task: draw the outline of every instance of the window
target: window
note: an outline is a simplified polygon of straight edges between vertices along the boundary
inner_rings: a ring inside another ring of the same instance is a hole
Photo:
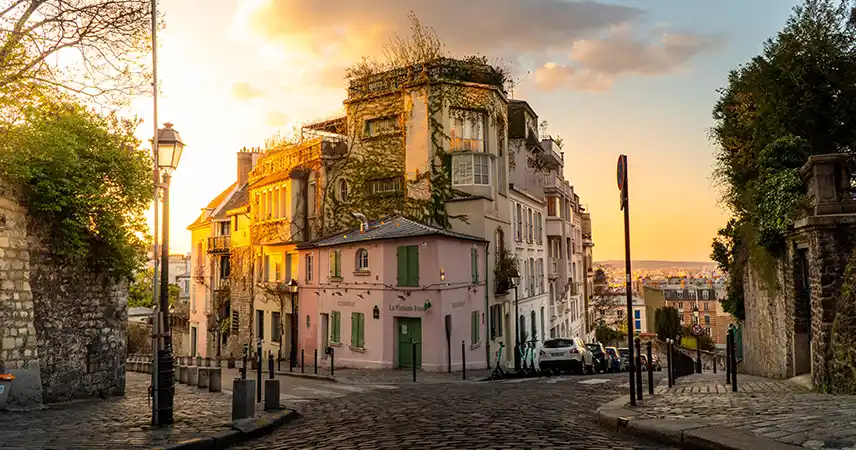
[[[635,330],[637,331],[641,331],[641,320],[635,320]]]
[[[546,197],[547,205],[547,215],[552,217],[556,217],[557,215],[556,211],[557,199],[556,197],[548,196]]]
[[[280,342],[281,338],[282,331],[281,322],[281,312],[271,312],[271,342]]]
[[[491,305],[490,308],[490,338],[495,339],[503,336],[502,315],[502,305]]]
[[[230,255],[220,255],[220,262],[219,266],[220,272],[220,278],[223,279],[230,277]]]
[[[703,305],[703,311],[707,312],[708,310],[709,312],[709,304],[706,302],[704,302]],[[707,291],[703,291],[704,294],[707,294]]]
[[[258,256],[256,261],[257,281],[258,282],[262,282],[264,279],[264,267],[263,260],[262,256]]]
[[[475,248],[471,248],[471,263],[472,283],[479,283],[479,279],[478,256],[478,250]]]
[[[357,271],[365,271],[369,270],[369,258],[368,251],[365,249],[359,248],[356,253],[356,262],[355,266]]]
[[[330,339],[332,343],[340,343],[341,341],[340,333],[341,321],[341,312],[337,311],[331,311],[331,334]]]
[[[703,290],[702,293],[702,299],[704,300],[708,300],[710,295],[708,290]],[[706,303],[705,306],[707,306]],[[705,310],[707,310],[706,308]]]
[[[538,273],[537,271],[538,282],[537,280],[538,285],[539,293],[545,293],[544,280],[544,262],[543,258],[539,258],[538,263]]]
[[[308,202],[308,214],[310,217],[315,216],[316,212],[316,198],[317,184],[314,179],[309,182],[308,191],[307,204]]]
[[[543,334],[545,331],[545,308],[542,306],[540,309],[540,324],[542,332]]]
[[[239,227],[239,216],[235,215],[237,216],[234,216],[233,224],[234,226],[234,231],[237,231]]]
[[[306,275],[305,274],[306,280],[307,281],[312,281],[313,276],[312,255],[308,253],[305,257]]]
[[[639,310],[634,310],[634,319],[641,319],[641,311]]]
[[[285,262],[285,276],[284,281],[289,281],[295,277],[293,274],[293,269],[292,258],[293,254],[284,254]]]
[[[279,281],[281,276],[281,265],[278,261],[274,263],[274,280],[272,281]]]
[[[263,272],[263,276],[262,280],[266,282],[271,280],[270,279],[270,255],[264,255]]]
[[[347,202],[348,200],[348,184],[346,180],[340,180],[339,183],[338,195],[341,202]]]
[[[330,263],[330,277],[336,278],[341,277],[341,250],[336,250],[329,253]]]
[[[256,339],[264,339],[264,310],[256,310]]]
[[[364,137],[375,137],[384,134],[392,133],[396,131],[398,127],[398,121],[396,117],[392,116],[393,117],[387,117],[365,120]]]
[[[518,203],[516,206],[516,211],[515,234],[515,242],[521,242],[522,238],[522,206]]]
[[[528,208],[527,212],[528,214],[528,235],[527,242],[531,243],[533,242],[534,234],[534,227],[533,212],[531,208]]]
[[[683,299],[683,292],[681,291],[677,291],[676,294],[677,299]]]
[[[452,166],[452,184],[456,186],[467,185],[490,185],[489,166],[490,157],[486,154],[463,154],[461,155],[453,155]]]
[[[531,339],[533,341],[537,341],[538,339],[538,334],[536,317],[536,313],[534,310],[530,312]]]
[[[520,314],[519,319],[519,323],[518,327],[519,333],[519,339],[521,343],[525,342],[526,326],[525,316]]]
[[[541,212],[537,212],[535,216],[536,217],[535,228],[535,235],[536,243],[541,244],[543,241],[543,224],[542,220],[543,218]]]
[[[535,265],[534,258],[529,258],[529,277],[528,279],[529,285],[528,287],[530,295],[535,295]]]
[[[419,259],[418,246],[414,245],[412,246],[402,246],[397,248],[397,263],[398,267],[397,274],[398,286],[415,287],[419,287]]]
[[[704,321],[705,325],[709,326],[711,323],[710,317],[709,315],[705,315],[704,317]]]
[[[351,346],[359,348],[364,348],[365,344],[364,339],[365,314],[354,312],[351,315]]]
[[[453,151],[460,151],[483,152],[485,148],[484,143],[485,139],[484,124],[484,114],[478,112],[453,109],[450,112],[451,119],[450,134],[450,149]]]
[[[480,342],[480,311],[473,311],[471,314],[471,344],[475,345]]]
[[[231,321],[231,330],[232,334],[237,335],[239,332],[239,311],[235,310],[232,310]]]
[[[380,194],[393,192],[397,192],[401,190],[401,179],[397,177],[395,178],[390,178],[370,181],[370,194]]]

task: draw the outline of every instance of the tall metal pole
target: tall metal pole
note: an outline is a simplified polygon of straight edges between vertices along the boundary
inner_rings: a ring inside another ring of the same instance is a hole
[[[514,361],[514,365],[515,371],[519,371],[521,362],[520,355],[520,345],[519,314],[519,306],[518,293],[517,282],[515,285],[515,315],[514,319],[515,327],[515,340]]]
[[[153,80],[153,121],[154,127],[153,148],[153,201],[154,211],[153,238],[152,255],[153,263],[152,298],[153,302],[159,298],[158,249],[159,230],[158,226],[159,218],[159,186],[160,182],[158,152],[158,128],[157,105],[158,96],[157,69],[157,15],[156,0],[152,0],[151,4],[152,40],[152,60],[153,66],[152,70]],[[158,347],[153,345],[152,396],[152,425],[159,425],[158,408],[158,394],[160,386],[158,384]],[[154,323],[159,322],[159,313],[152,317]],[[152,342],[160,342],[160,339],[156,339]]]
[[[169,425],[173,423],[174,376],[172,347],[169,318],[169,269],[168,265],[169,251],[169,192],[170,174],[164,173],[162,189],[163,193],[163,222],[161,256],[161,280],[159,308],[163,319],[163,326],[161,330],[163,337],[163,348],[160,352],[158,364],[158,397],[158,415],[159,425]]]
[[[631,369],[629,373],[630,397],[630,404],[636,406],[636,390],[635,375],[634,340],[633,336],[634,332],[631,278],[632,271],[631,262],[629,212],[629,180],[627,163],[627,159],[625,155],[621,155],[620,162],[623,166],[621,198],[624,215],[625,260],[626,282],[625,288],[626,292],[627,338],[628,344],[629,360],[631,364]]]

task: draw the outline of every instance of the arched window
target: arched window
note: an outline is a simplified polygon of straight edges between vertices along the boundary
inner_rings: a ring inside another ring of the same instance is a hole
[[[346,180],[343,179],[339,181],[339,187],[338,191],[339,199],[342,202],[347,202],[348,200],[348,185]]]
[[[359,248],[356,253],[356,259],[355,266],[357,271],[367,271],[369,268],[369,257],[367,249]]]

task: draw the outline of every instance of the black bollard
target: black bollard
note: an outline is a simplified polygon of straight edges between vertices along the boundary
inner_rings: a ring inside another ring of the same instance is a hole
[[[272,352],[269,351],[268,358],[269,378],[270,379],[274,379],[275,374],[274,369],[274,358]]]
[[[730,330],[726,330],[726,335],[726,384],[731,384],[731,375],[730,375],[732,367],[731,366],[731,353],[732,339],[731,335]]]
[[[673,387],[673,378],[672,380],[673,372],[673,367],[671,351],[671,345],[672,347],[671,339],[667,339],[667,371],[668,387]]]
[[[277,371],[281,371],[281,362],[282,360],[281,347],[279,351],[278,349],[277,358]]]
[[[262,370],[263,366],[262,357],[262,339],[258,339],[257,344],[257,403],[262,403]]]
[[[465,346],[465,342],[466,341],[462,340],[462,380],[466,381],[466,357]]]
[[[243,362],[242,366],[240,370],[241,379],[246,379],[247,377],[248,352],[248,345],[244,343],[243,352]]]
[[[329,347],[330,351],[331,366],[330,369],[331,369],[330,373],[331,377],[334,376],[334,356],[335,350],[333,347]]]
[[[314,351],[314,374],[316,374],[317,376],[318,370],[318,352],[317,347]]]
[[[731,357],[732,365],[731,376],[732,392],[738,392],[737,375],[737,370],[736,347],[736,340],[735,329],[732,328],[731,335],[731,343],[732,341],[731,350]]]
[[[636,362],[636,384],[637,400],[643,400],[642,383],[642,375],[641,352],[641,341],[639,337],[635,338]]]
[[[649,395],[654,395],[653,369],[652,348],[652,344],[649,340],[646,345],[647,349],[648,367],[648,389]]]
[[[304,373],[305,359],[305,349],[301,349],[301,373]]]
[[[412,381],[416,383],[416,344],[415,340],[412,340]]]
[[[289,354],[289,372],[293,372],[293,369],[295,365],[296,361],[293,360],[296,358],[296,355],[292,354],[294,353],[290,351]]]
[[[713,363],[713,373],[716,374],[717,372],[717,357],[715,351],[715,349],[712,353]]]

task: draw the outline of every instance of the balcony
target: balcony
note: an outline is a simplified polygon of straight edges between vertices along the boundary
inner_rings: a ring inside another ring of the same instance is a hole
[[[565,226],[564,222],[561,218],[553,216],[548,216],[546,222],[546,234],[549,236],[556,236],[561,237],[565,236],[564,229],[565,231]]]
[[[230,238],[229,234],[224,236],[217,236],[208,238],[208,253],[215,254],[228,254],[230,250]]]
[[[559,265],[559,261],[558,258],[552,257],[554,258],[550,258],[549,277],[549,278],[554,279],[558,277],[559,275],[558,269]]]

